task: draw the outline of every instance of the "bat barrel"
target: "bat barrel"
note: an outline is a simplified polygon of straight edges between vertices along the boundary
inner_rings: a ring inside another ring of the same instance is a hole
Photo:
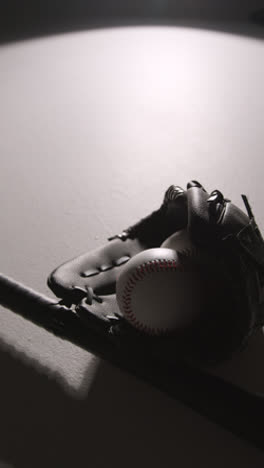
[[[70,330],[73,324],[72,331],[75,332],[75,325],[77,321],[72,310],[63,305],[59,304],[57,300],[35,291],[19,282],[18,282],[0,273],[0,305],[8,309],[38,325],[64,338],[65,332],[66,329],[66,339],[71,339],[76,342],[67,330],[67,328]],[[67,333],[69,333],[69,338],[67,337]]]
[[[24,309],[27,309],[29,316],[34,310],[38,309],[38,314],[40,309],[45,309],[50,306],[57,303],[57,301],[39,293],[28,287],[0,273],[0,304],[9,309],[15,312],[24,314]]]

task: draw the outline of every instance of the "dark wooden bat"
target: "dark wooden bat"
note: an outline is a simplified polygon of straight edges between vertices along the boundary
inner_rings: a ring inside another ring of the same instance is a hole
[[[233,384],[227,382],[202,370],[186,364],[179,361],[173,364],[160,361],[130,343],[121,352],[115,342],[105,334],[104,330],[94,329],[85,326],[80,320],[74,307],[68,307],[61,301],[57,301],[39,293],[10,278],[0,274],[0,304],[54,334],[79,346],[118,367],[133,374],[161,390],[210,420],[260,449],[264,449],[264,431],[263,427],[264,415],[264,399],[262,395],[251,393]]]

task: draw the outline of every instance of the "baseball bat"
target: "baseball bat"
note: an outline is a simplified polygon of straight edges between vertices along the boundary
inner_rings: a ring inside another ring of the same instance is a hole
[[[264,449],[264,431],[262,427],[264,419],[264,399],[262,395],[248,392],[236,385],[227,382],[200,369],[180,361],[174,364],[162,362],[147,353],[139,352],[137,347],[130,344],[126,348],[121,350],[112,339],[103,332],[87,328],[80,320],[74,308],[43,295],[0,273],[0,304],[10,310],[54,334],[79,346],[118,367],[133,374],[171,396],[213,422],[260,449]]]

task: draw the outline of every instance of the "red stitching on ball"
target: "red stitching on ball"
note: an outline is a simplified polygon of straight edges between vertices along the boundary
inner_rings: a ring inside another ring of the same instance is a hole
[[[170,260],[162,259],[156,259],[144,263],[138,266],[129,278],[124,288],[122,296],[122,303],[124,304],[124,308],[125,314],[130,322],[140,330],[148,333],[154,335],[163,334],[169,332],[169,328],[152,327],[149,325],[140,322],[135,315],[132,309],[131,298],[132,293],[137,283],[142,280],[150,273],[164,272],[169,271],[173,272],[178,271],[184,271],[187,267],[182,263],[181,258],[178,263],[175,259]],[[184,251],[183,257],[191,252]]]
[[[168,328],[152,327],[140,322],[135,315],[132,309],[131,299],[131,295],[137,283],[138,282],[144,279],[144,277],[150,273],[161,272],[165,272],[186,271],[191,263],[186,262],[186,258],[194,255],[199,258],[200,254],[197,249],[186,249],[179,253],[179,259],[178,263],[175,259],[168,260],[164,259],[157,259],[143,263],[143,264],[138,266],[128,280],[124,288],[122,299],[124,306],[125,313],[128,318],[139,330],[147,332],[152,335],[163,334],[170,331]],[[182,261],[184,258],[185,262]]]

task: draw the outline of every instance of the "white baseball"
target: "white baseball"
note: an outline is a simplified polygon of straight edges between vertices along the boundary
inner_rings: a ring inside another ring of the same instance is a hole
[[[146,250],[136,255],[125,265],[117,282],[116,289],[117,300],[121,313],[134,327],[150,335],[157,335],[166,334],[187,327],[201,311],[204,295],[204,285],[201,273],[192,263],[190,256],[182,254],[175,249],[162,247]],[[184,237],[183,232],[181,236],[180,250],[186,251],[192,245]],[[172,246],[172,237],[168,241]]]

